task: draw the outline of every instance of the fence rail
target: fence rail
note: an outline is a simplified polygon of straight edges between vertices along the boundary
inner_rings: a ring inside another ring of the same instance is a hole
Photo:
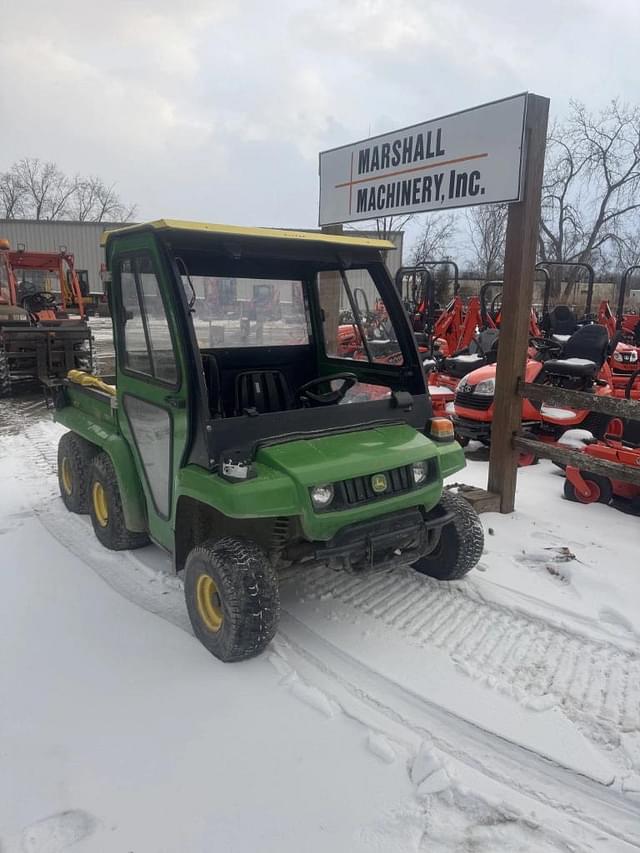
[[[547,385],[520,382],[518,384],[518,392],[520,396],[530,400],[566,406],[573,409],[581,409],[605,414],[627,420],[640,420],[640,402],[611,396],[600,396],[590,393],[565,389]]]
[[[520,381],[517,388],[519,396],[531,400],[572,408],[592,411],[629,421],[640,421],[640,402],[632,400],[616,398],[560,388],[553,386],[533,384]],[[570,465],[589,472],[631,484],[640,485],[640,467],[598,459],[580,451],[534,439],[521,435],[516,435],[513,439],[513,447],[518,450],[565,465]]]

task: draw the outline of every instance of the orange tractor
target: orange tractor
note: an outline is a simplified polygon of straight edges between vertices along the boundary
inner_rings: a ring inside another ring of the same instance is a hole
[[[75,269],[73,255],[64,250],[54,253],[28,251],[22,246],[13,251],[7,240],[0,240],[0,395],[6,396],[19,385],[36,380],[45,384],[51,379],[65,375],[71,369],[93,369],[94,365],[92,339],[87,323],[81,288]],[[70,311],[77,313],[75,317],[70,317]]]

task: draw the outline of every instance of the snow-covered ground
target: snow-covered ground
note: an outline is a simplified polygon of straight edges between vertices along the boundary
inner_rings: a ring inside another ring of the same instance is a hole
[[[34,399],[0,403],[0,516],[2,583],[0,602],[0,849],[1,853],[232,851],[382,851],[626,851],[640,848],[640,624],[639,519],[607,507],[574,505],[562,499],[562,476],[545,462],[520,471],[516,514],[483,516],[487,546],[480,565],[464,581],[440,585],[405,569],[359,577],[321,570],[289,573],[282,581],[283,617],[277,639],[263,657],[237,666],[218,663],[191,635],[179,580],[170,577],[168,558],[156,547],[116,554],[100,547],[86,518],[68,514],[57,495],[55,472],[56,444],[61,431]],[[488,463],[473,452],[459,481],[485,486]]]

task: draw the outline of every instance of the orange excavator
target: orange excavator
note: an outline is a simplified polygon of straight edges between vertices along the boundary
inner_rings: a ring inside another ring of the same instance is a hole
[[[7,396],[19,385],[29,382],[38,381],[45,384],[50,380],[66,374],[71,369],[93,369],[93,345],[73,256],[65,248],[58,252],[30,252],[21,244],[13,251],[8,241],[0,239],[0,395]]]

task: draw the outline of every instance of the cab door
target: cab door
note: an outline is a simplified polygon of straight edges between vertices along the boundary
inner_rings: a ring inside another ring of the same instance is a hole
[[[185,360],[176,322],[177,298],[171,272],[162,262],[162,257],[152,233],[132,236],[115,247],[111,262],[115,312],[114,324],[117,359],[118,416],[120,429],[131,448],[146,497],[149,531],[152,540],[173,551],[173,482],[185,451],[188,435],[187,378],[184,374]]]

